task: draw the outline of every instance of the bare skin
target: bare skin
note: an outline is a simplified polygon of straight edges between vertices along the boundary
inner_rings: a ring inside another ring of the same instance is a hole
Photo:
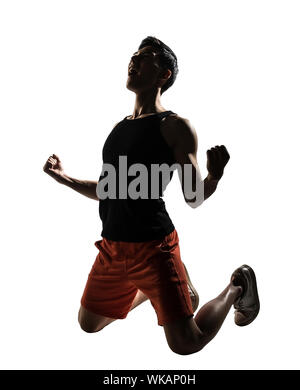
[[[228,286],[214,299],[205,304],[197,313],[193,318],[186,318],[164,325],[164,330],[169,347],[174,352],[181,355],[191,354],[199,351],[213,339],[220,329],[226,317],[234,302],[242,292],[241,286],[234,286],[231,281]],[[78,316],[78,320],[80,325],[83,330],[89,333],[98,332],[117,319],[114,319],[94,314],[88,311],[81,306]],[[149,298],[139,290],[132,304],[130,311]]]
[[[231,281],[228,285],[217,297],[206,304],[191,318],[183,318],[163,326],[169,348],[174,352],[182,355],[191,354],[199,351],[213,339],[221,327],[230,309],[237,298],[242,292],[242,287],[233,285]],[[154,48],[148,46],[139,50],[130,58],[129,70],[134,69],[135,73],[128,75],[126,87],[136,95],[133,113],[130,119],[136,119],[162,112],[167,111],[162,105],[160,100],[161,94],[161,88],[168,79],[172,73],[169,69],[163,69],[158,60],[157,54]],[[172,150],[176,161],[183,167],[184,164],[192,164],[193,172],[193,187],[197,179],[201,178],[197,160],[197,148],[198,142],[196,132],[189,120],[176,115],[169,115],[161,121],[161,132],[167,143]],[[97,181],[78,180],[69,176],[64,172],[61,161],[57,155],[53,154],[47,160],[43,168],[45,172],[57,181],[90,198],[99,201],[96,193]],[[208,199],[215,191],[219,181],[223,175],[225,166],[230,157],[225,145],[213,147],[207,151],[207,168],[208,174],[204,181],[204,200]],[[101,316],[90,312],[80,306],[78,317],[81,328],[87,332],[98,332],[116,319]],[[149,298],[139,290],[131,306],[130,311]],[[193,199],[187,199],[182,186],[182,191],[186,202],[193,207]]]
[[[79,310],[78,317],[78,321],[82,329],[88,333],[92,333],[97,332],[116,320],[112,318],[106,317],[92,313],[81,306]],[[131,306],[130,311],[132,310],[142,303],[149,299],[142,291],[138,290],[136,295]]]

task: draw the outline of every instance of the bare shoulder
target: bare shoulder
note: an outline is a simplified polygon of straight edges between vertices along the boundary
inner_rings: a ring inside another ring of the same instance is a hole
[[[186,145],[190,148],[196,147],[197,143],[197,135],[195,129],[191,123],[188,119],[183,117],[176,114],[171,114],[161,120],[161,131],[163,136],[171,148],[177,145],[182,144]]]

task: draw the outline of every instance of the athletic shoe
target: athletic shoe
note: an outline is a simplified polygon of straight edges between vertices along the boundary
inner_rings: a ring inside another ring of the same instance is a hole
[[[234,285],[241,286],[243,290],[241,294],[234,303],[235,313],[235,321],[236,325],[240,326],[244,326],[249,324],[255,319],[259,312],[260,308],[260,303],[258,294],[255,274],[253,270],[249,265],[243,265],[235,270],[232,275],[231,280]]]

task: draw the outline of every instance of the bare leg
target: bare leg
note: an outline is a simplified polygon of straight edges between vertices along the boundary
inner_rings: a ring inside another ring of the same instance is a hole
[[[116,320],[116,319],[111,318],[98,315],[87,310],[81,306],[78,315],[78,320],[82,329],[89,333],[97,332]],[[133,301],[130,311],[149,298],[141,291],[139,289]]]
[[[214,299],[205,304],[198,312],[195,317],[195,321],[197,325],[205,336],[205,345],[217,334],[223,323],[230,309],[237,297],[241,294],[242,290],[241,286],[235,286],[230,283],[220,295]]]
[[[213,339],[218,332],[236,298],[241,294],[242,290],[241,286],[234,286],[231,282],[219,296],[205,304],[197,313],[194,318],[186,318],[164,325],[164,329],[169,347],[176,353],[184,355],[194,353],[200,350]]]
[[[132,310],[139,305],[148,299],[148,297],[140,290],[139,289],[133,301],[132,305],[130,309],[130,311]]]

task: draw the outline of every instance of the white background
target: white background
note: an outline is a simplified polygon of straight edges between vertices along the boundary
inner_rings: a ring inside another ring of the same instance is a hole
[[[171,0],[135,1],[8,1],[0,2],[1,184],[1,259],[0,282],[1,315],[0,330],[0,369],[299,369],[299,193],[299,106],[300,100],[299,1],[179,1]],[[101,169],[102,146],[114,124],[133,112],[134,94],[126,89],[127,67],[131,55],[146,35],[154,35],[172,48],[178,57],[179,73],[176,82],[162,97],[163,106],[190,120],[198,134],[199,144],[198,159],[202,175],[206,176],[206,149],[224,143],[232,156],[217,191],[203,206],[194,210],[184,203],[176,174],[165,194],[166,206],[179,234],[182,258],[200,295],[200,305],[215,297],[227,284],[234,269],[247,262],[256,271],[262,310],[254,323],[241,329],[234,324],[232,309],[215,339],[200,352],[187,356],[176,355],[168,348],[162,327],[158,326],[155,312],[148,301],[131,312],[125,320],[116,321],[97,334],[83,333],[77,322],[77,313],[86,279],[97,253],[94,243],[100,236],[102,227],[98,214],[98,203],[58,184],[41,170],[46,160],[53,152],[59,155],[68,174],[80,179],[97,180]]]

